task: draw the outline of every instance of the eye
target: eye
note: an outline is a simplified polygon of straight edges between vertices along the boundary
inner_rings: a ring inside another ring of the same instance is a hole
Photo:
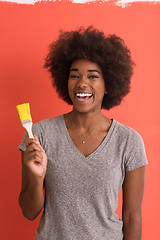
[[[78,78],[78,76],[73,74],[69,76],[71,77],[70,78],[74,79]]]
[[[87,78],[94,79],[99,77],[96,75],[91,75]]]

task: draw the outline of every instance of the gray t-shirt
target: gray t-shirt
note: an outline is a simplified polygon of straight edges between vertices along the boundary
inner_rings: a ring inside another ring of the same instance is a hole
[[[97,149],[93,153],[86,157],[76,148],[69,134],[64,119],[64,115],[59,116],[41,121],[33,125],[33,133],[36,133],[41,144],[47,155],[48,162],[47,171],[45,178],[45,201],[44,210],[37,231],[37,240],[122,240],[123,236],[122,229],[123,223],[115,212],[118,206],[118,195],[123,183],[125,175],[125,171],[129,171],[138,168],[147,164],[145,150],[142,138],[136,131],[126,126],[121,124],[114,119],[106,137]],[[18,149],[25,151],[24,139]]]

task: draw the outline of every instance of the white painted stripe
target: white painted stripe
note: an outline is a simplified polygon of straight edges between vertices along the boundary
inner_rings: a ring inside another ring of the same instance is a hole
[[[135,2],[139,2],[140,4],[140,2],[153,3],[153,4],[160,3],[160,0],[148,0],[150,1],[144,0],[119,0],[115,2],[115,5],[118,6],[125,7],[130,4]]]
[[[33,5],[37,2],[43,2],[43,0],[0,0],[0,2],[8,2],[22,4],[32,4]],[[46,0],[45,2],[54,1],[52,0]]]
[[[78,3],[82,4],[90,2],[97,2],[94,0],[72,0],[73,3]],[[102,0],[102,2],[107,2],[109,0]]]
[[[21,4],[34,4],[35,1],[33,0],[0,0],[2,2],[9,2]]]
[[[154,3],[154,4],[156,3],[160,3],[160,0],[147,0],[149,1],[145,0],[119,0],[117,1],[115,0],[115,5],[118,6],[124,7],[130,4],[135,2],[139,2]],[[46,1],[42,0],[0,0],[0,2],[6,2],[22,4],[28,4],[33,5],[38,2],[40,3],[41,2],[46,2],[44,3],[50,2],[54,2],[57,0],[44,0]],[[90,2],[96,2],[96,0],[70,0],[70,2],[78,4],[84,4]],[[110,0],[102,0],[100,3],[102,6],[103,2],[107,2]]]

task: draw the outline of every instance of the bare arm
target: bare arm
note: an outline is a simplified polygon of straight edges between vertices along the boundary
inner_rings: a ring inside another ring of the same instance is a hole
[[[44,204],[43,185],[47,164],[47,158],[45,153],[43,149],[40,144],[35,141],[36,140],[38,140],[36,136],[37,135],[33,135],[35,136],[35,140],[32,139],[28,139],[25,141],[26,147],[26,151],[22,152],[22,185],[21,192],[19,198],[19,203],[22,210],[23,215],[28,219],[30,220],[34,220],[40,212],[42,209]]]
[[[123,239],[126,240],[141,240],[142,224],[141,209],[143,196],[144,188],[144,184],[145,168],[144,166],[128,172],[126,172],[124,183],[123,186],[123,208],[122,212],[123,226],[123,233],[124,235]]]

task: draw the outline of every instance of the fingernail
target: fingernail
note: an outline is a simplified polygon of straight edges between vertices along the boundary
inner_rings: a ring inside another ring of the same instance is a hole
[[[36,140],[35,143],[39,144],[38,140],[37,142]]]

